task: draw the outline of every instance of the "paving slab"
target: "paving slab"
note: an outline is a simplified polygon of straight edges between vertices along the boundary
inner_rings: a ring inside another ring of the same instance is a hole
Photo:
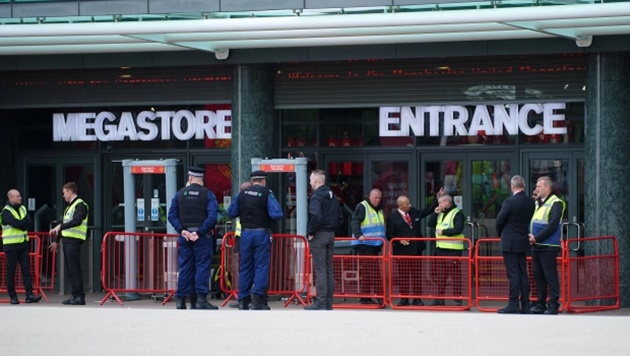
[[[197,355],[205,354],[257,355],[392,355],[590,355],[630,355],[630,310],[624,309],[615,311],[583,314],[539,315],[503,315],[473,311],[457,312],[374,310],[305,311],[295,304],[283,309],[281,302],[271,303],[272,311],[240,311],[226,307],[216,311],[175,310],[173,302],[164,306],[149,300],[128,302],[122,307],[112,301],[100,306],[101,295],[88,295],[87,306],[62,306],[59,296],[50,297],[52,303],[0,305],[0,326],[3,336],[2,355]]]

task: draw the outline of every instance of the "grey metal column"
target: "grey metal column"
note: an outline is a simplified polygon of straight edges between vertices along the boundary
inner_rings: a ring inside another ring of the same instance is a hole
[[[125,233],[130,234],[136,232],[136,225],[135,200],[134,177],[131,171],[131,167],[134,161],[132,160],[123,160],[122,164],[123,168],[124,198]],[[125,289],[136,289],[137,287],[136,279],[137,275],[137,261],[135,236],[131,235],[125,235]]]

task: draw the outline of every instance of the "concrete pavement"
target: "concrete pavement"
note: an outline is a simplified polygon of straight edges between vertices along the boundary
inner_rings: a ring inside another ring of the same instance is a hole
[[[206,354],[317,355],[531,355],[627,355],[630,351],[630,321],[628,309],[587,314],[535,315],[503,315],[473,311],[451,312],[369,310],[304,311],[294,304],[284,309],[280,302],[273,302],[271,311],[240,311],[226,307],[218,311],[174,310],[174,302],[163,306],[150,300],[127,302],[121,307],[113,301],[100,306],[101,294],[89,294],[87,306],[64,306],[60,304],[62,296],[49,296],[51,303],[0,305],[0,326],[4,342],[0,348],[2,355],[188,355]]]

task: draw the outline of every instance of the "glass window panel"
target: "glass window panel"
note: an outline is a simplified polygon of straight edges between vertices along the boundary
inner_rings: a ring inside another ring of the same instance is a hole
[[[405,160],[404,162],[373,162],[371,167],[372,181],[372,187],[381,189],[383,193],[381,204],[383,208],[384,217],[389,216],[397,207],[397,198],[402,195],[409,196],[409,164]]]

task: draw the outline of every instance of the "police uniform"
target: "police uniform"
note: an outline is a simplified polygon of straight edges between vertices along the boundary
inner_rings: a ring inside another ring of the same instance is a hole
[[[213,240],[210,232],[215,226],[217,221],[218,205],[215,195],[207,188],[194,182],[182,189],[173,197],[169,211],[168,218],[169,222],[180,235],[178,239],[178,256],[179,274],[176,295],[178,299],[177,309],[186,309],[185,298],[193,293],[193,286],[197,296],[196,309],[219,309],[206,300],[209,289],[209,282],[211,270],[211,262],[213,250]],[[205,174],[205,169],[193,167],[188,170],[189,177],[201,179]],[[197,232],[198,239],[194,241],[188,240],[182,235],[182,231]]]
[[[248,309],[251,300],[251,309],[256,310],[266,309],[265,296],[269,278],[270,251],[271,245],[270,238],[272,222],[282,218],[282,210],[273,193],[263,185],[266,178],[266,172],[256,171],[249,175],[253,183],[251,187],[239,192],[228,209],[230,219],[239,217],[242,230],[240,240],[239,285],[239,310]]]
[[[33,224],[31,219],[27,212],[26,208],[21,204],[12,204],[8,201],[1,214],[2,228],[2,241],[4,248],[7,264],[6,275],[7,289],[10,299],[10,304],[19,304],[15,288],[15,274],[17,265],[19,261],[26,295],[25,303],[31,303],[38,302],[42,296],[34,296],[33,291],[30,269],[30,260],[29,256],[30,244],[28,234],[28,230],[32,228]]]

